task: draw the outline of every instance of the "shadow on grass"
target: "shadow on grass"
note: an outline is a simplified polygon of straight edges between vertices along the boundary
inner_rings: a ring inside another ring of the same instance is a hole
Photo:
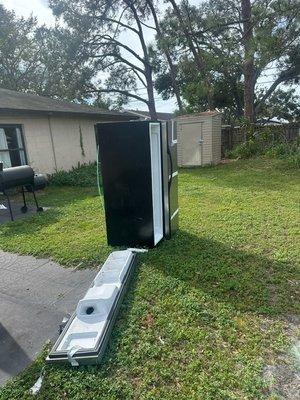
[[[172,239],[161,243],[161,245],[145,254],[140,255],[140,264],[135,273],[123,303],[106,352],[100,366],[88,366],[73,370],[69,365],[49,366],[49,378],[44,382],[40,398],[46,400],[53,389],[51,378],[56,378],[56,391],[65,392],[65,382],[75,382],[78,393],[89,392],[96,379],[104,390],[116,390],[118,395],[110,398],[127,398],[125,391],[132,383],[130,379],[120,386],[119,376],[133,373],[132,365],[140,372],[140,363],[146,358],[140,347],[138,357],[133,361],[134,342],[142,339],[149,344],[152,339],[151,329],[143,329],[141,324],[156,302],[160,303],[155,312],[164,313],[165,297],[173,301],[176,294],[185,296],[195,289],[217,303],[227,304],[233,311],[249,312],[256,314],[281,315],[288,311],[293,312],[292,289],[288,282],[295,272],[295,267],[291,264],[275,262],[265,257],[238,250],[204,237],[198,237],[181,229]],[[22,382],[32,381],[29,370],[22,375]],[[115,377],[118,384],[114,389],[111,387]],[[210,314],[206,316],[202,313],[202,318],[209,318]],[[172,315],[176,318],[176,308]],[[179,307],[187,306],[182,302]],[[187,307],[193,306],[189,302]],[[195,306],[196,314],[199,310]],[[212,324],[209,320],[206,324]],[[171,319],[168,323],[173,324]]]
[[[36,194],[38,201],[42,207],[55,206],[65,206],[76,201],[98,196],[97,188],[89,187],[80,187],[64,186],[60,187],[49,186],[45,190],[36,192]],[[10,194],[10,198],[12,202],[19,203],[21,204],[23,202],[21,193],[13,191]],[[30,193],[26,193],[26,200],[29,205],[34,207],[35,205],[33,197]],[[6,197],[0,196],[0,203],[6,201]]]
[[[42,212],[38,213],[29,215],[22,219],[17,220],[8,222],[0,226],[0,234],[2,234],[6,237],[11,237],[16,235],[20,236],[25,235],[25,236],[33,234],[41,230],[46,227],[50,226],[59,221],[60,217],[60,211],[53,209]]]
[[[226,246],[221,243],[180,230],[171,240],[164,241],[156,248],[144,254],[139,255],[140,262],[123,303],[109,342],[107,350],[101,363],[102,368],[94,367],[86,367],[80,368],[83,373],[97,373],[98,378],[106,378],[123,367],[124,362],[130,363],[128,353],[129,349],[120,351],[120,346],[126,346],[127,340],[131,349],[134,335],[139,336],[141,332],[141,324],[157,301],[164,305],[164,299],[176,292],[180,293],[184,296],[194,290],[204,294],[209,299],[229,306],[233,311],[233,315],[237,312],[250,312],[257,315],[262,314],[273,316],[293,312],[294,305],[292,299],[293,294],[288,279],[295,275],[295,266],[285,263],[275,262],[265,257],[249,253]],[[54,372],[60,370],[72,377],[76,374],[67,366],[52,366]],[[165,312],[162,305],[160,313]],[[147,275],[151,276],[148,281]]]
[[[221,243],[180,230],[171,240],[165,240],[156,248],[151,250],[147,253],[139,255],[140,261],[123,303],[102,362],[104,368],[90,367],[92,371],[105,378],[118,369],[125,359],[119,346],[124,346],[124,336],[134,334],[139,335],[143,318],[147,323],[147,313],[151,312],[152,305],[176,291],[184,296],[194,290],[201,292],[209,299],[229,306],[233,311],[233,316],[237,312],[249,312],[256,315],[283,316],[288,312],[294,313],[297,306],[293,298],[297,298],[289,283],[289,279],[295,277],[296,269],[294,265],[281,262],[275,262],[265,257],[249,253],[226,246]],[[152,276],[147,283],[143,281],[148,273],[147,268]],[[69,368],[65,366],[54,366],[65,371]],[[159,276],[164,275],[163,283]],[[162,307],[160,313],[165,312]],[[165,304],[163,299],[160,304]]]
[[[77,190],[71,187],[65,188],[55,188],[56,190],[52,188],[47,189],[43,196],[39,201],[42,206],[46,207],[50,205],[50,209],[44,211],[39,213],[33,213],[21,219],[17,219],[14,221],[10,221],[0,225],[0,232],[6,236],[11,237],[16,235],[20,236],[25,235],[25,236],[33,234],[41,230],[58,222],[64,215],[64,208],[70,205],[80,208],[80,202],[86,199],[95,197],[95,194],[93,190]],[[20,200],[20,196],[14,196],[13,201],[15,203]],[[28,205],[32,205],[32,202],[28,201]]]
[[[171,240],[163,242],[158,248],[151,251],[143,257],[146,269],[148,265],[166,275],[184,282],[197,289],[222,302],[228,302],[235,310],[250,311],[255,313],[278,314],[295,311],[297,295],[291,283],[296,274],[296,266],[290,263],[272,261],[268,258],[229,247],[223,244],[204,237],[199,237],[181,230]]]

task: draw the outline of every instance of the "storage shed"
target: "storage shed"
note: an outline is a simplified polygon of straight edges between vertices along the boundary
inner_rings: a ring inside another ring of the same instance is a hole
[[[212,165],[219,163],[221,159],[221,113],[217,111],[210,111],[194,114],[190,114],[177,117],[174,121],[174,128],[177,132],[178,150],[178,165],[184,167]]]

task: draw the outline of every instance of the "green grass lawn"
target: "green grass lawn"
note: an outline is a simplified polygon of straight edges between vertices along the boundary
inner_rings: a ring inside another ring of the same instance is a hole
[[[209,168],[180,170],[180,231],[172,240],[163,242],[160,246],[139,257],[141,261],[122,307],[102,365],[73,369],[68,366],[47,366],[44,383],[38,399],[101,400],[154,399],[211,400],[280,398],[268,390],[268,383],[263,380],[262,368],[267,365],[276,365],[291,346],[291,319],[299,313],[299,232],[299,173],[275,160],[254,159]],[[64,265],[85,267],[100,264],[112,250],[106,244],[104,217],[101,202],[94,189],[80,188],[51,188],[41,196],[41,204],[54,207],[43,214],[21,221],[0,226],[0,247],[7,251],[51,257]],[[0,400],[31,399],[28,390],[37,378],[44,359],[44,354],[20,376],[0,390]]]

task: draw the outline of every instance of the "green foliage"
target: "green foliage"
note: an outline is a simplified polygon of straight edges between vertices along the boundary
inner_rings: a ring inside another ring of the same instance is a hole
[[[148,47],[145,43],[143,30],[139,27],[140,21],[146,21],[149,14],[148,8],[139,2],[125,2],[121,0],[110,1],[102,0],[79,1],[75,0],[50,0],[49,5],[55,16],[61,19],[68,30],[81,40],[81,55],[92,72],[86,93],[90,93],[92,97],[103,93],[108,104],[118,108],[127,103],[131,95],[136,99],[148,104],[147,94],[139,94],[136,87],[141,84],[150,90],[149,85],[150,80],[152,85],[152,70],[149,64],[149,56]],[[134,40],[124,40],[123,33]]]
[[[91,187],[96,187],[97,183],[97,170],[96,163],[92,163],[88,164],[85,164],[74,167],[69,171],[59,171],[50,176],[49,182],[50,180],[50,185],[55,186],[68,186]]]
[[[272,158],[276,158],[280,159],[285,160],[292,166],[294,166],[298,168],[300,168],[300,141],[299,139],[291,143],[277,143],[266,149],[265,154],[267,156]]]
[[[258,142],[252,139],[249,140],[237,146],[231,151],[227,154],[229,158],[239,158],[246,159],[258,155],[261,149],[261,148]]]
[[[49,4],[53,14],[64,22],[52,28],[39,27],[35,18],[20,18],[0,5],[0,87],[23,91],[29,91],[42,95],[68,100],[91,103],[106,108],[113,105],[118,108],[125,104],[131,96],[149,106],[152,102],[146,97],[147,86],[151,93],[152,81],[164,100],[179,93],[184,102],[183,108],[188,112],[203,111],[210,107],[216,107],[223,111],[225,122],[231,124],[243,115],[243,95],[244,35],[242,27],[240,0],[207,0],[191,6],[187,1],[177,2],[184,25],[184,30],[173,7],[164,7],[163,1],[153,2],[148,1],[125,2],[120,0],[112,2],[104,0],[51,0]],[[255,81],[256,85],[255,102],[258,117],[269,119],[275,117],[291,120],[299,117],[298,96],[291,90],[275,90],[280,83],[294,84],[299,78],[299,9],[297,0],[275,0],[266,4],[264,0],[259,0],[252,3],[254,37],[252,51],[255,55]],[[140,23],[151,24],[150,4],[154,5],[163,35],[154,37],[152,43],[143,45],[143,30],[139,30]],[[201,69],[189,47],[189,39],[193,42],[201,61]],[[269,88],[260,85],[258,79],[268,75]],[[122,43],[124,34],[133,39]],[[136,40],[141,41],[140,46],[136,46]],[[169,55],[166,59],[166,49]]]
[[[279,136],[274,140],[270,142],[270,132],[266,131],[261,133],[259,137],[253,137],[245,142],[237,146],[232,150],[228,152],[227,156],[230,158],[238,158],[245,159],[258,156],[265,156],[271,158],[275,158],[283,160],[288,164],[293,167],[300,168],[300,140],[298,139],[292,142],[287,142],[281,135],[281,141]]]
[[[19,17],[13,12],[7,10],[0,4],[0,87],[13,90],[29,92],[45,96],[91,104],[93,102],[103,105],[99,96],[88,92],[87,88],[93,76],[93,70],[92,65],[86,62],[86,57],[84,43],[85,32],[79,32],[75,33],[59,25],[52,28],[38,25],[36,18],[32,17],[28,18]]]
[[[243,115],[244,102],[243,95],[244,37],[240,0],[207,0],[196,6],[184,1],[178,3],[184,21],[187,21],[187,28],[201,58],[203,63],[201,70],[197,65],[194,55],[190,53],[186,36],[172,8],[167,9],[162,23],[164,34],[164,42],[168,45],[177,69],[178,82],[182,96],[187,104],[188,112],[206,111],[208,107],[208,91],[205,82],[205,78],[209,80],[213,106],[219,108],[224,113],[224,121],[229,124],[233,123]],[[267,3],[263,0],[252,2],[253,40],[250,52],[254,54],[254,78],[255,94],[254,92],[256,117],[270,119],[275,117],[291,120],[299,115],[299,100],[293,91],[276,90],[280,83],[296,83],[299,78],[299,20],[300,14],[298,0],[291,0],[287,1],[277,0]],[[162,63],[163,68],[157,72],[156,90],[166,97],[173,95],[170,87],[172,83],[169,79],[164,79],[168,73],[168,66]],[[261,81],[268,82],[261,86]]]
[[[37,20],[32,16],[28,19],[16,17],[14,13],[5,9],[3,5],[0,5],[0,87],[10,89],[18,90],[22,88],[25,90],[31,90],[35,80],[38,81],[41,69],[39,63],[38,54],[40,50],[40,46],[35,39],[34,34],[37,28]]]
[[[123,303],[103,360],[100,365],[75,368],[59,365],[47,366],[43,386],[36,399],[50,400],[187,400],[262,400],[267,396],[265,384],[262,379],[262,367],[270,362],[282,364],[282,355],[286,348],[291,325],[284,322],[284,315],[297,315],[299,306],[297,294],[297,269],[300,245],[296,234],[298,226],[299,175],[297,171],[277,168],[278,160],[250,159],[216,167],[179,171],[180,231],[171,240],[167,240],[140,257],[140,262]],[[84,267],[101,265],[111,250],[106,243],[104,214],[96,190],[87,188],[59,188],[49,186],[44,193],[43,204],[51,206],[50,210],[40,214],[0,226],[0,247],[5,250],[50,257],[64,264]],[[0,389],[0,400],[30,400],[29,388],[34,384],[45,361],[45,352],[33,365],[14,380]]]
[[[290,88],[289,89],[285,88],[285,90],[279,89],[274,92],[266,101],[259,114],[260,118],[264,120],[270,120],[275,117],[279,120],[286,120],[290,122],[296,121],[300,121],[300,106],[299,108],[300,100],[300,96],[297,94],[296,89]]]

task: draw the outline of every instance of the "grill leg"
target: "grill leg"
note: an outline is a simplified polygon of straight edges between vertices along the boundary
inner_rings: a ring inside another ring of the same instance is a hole
[[[11,221],[14,221],[14,219],[12,211],[10,199],[8,194],[4,191],[3,192],[3,193],[5,196],[7,200],[9,210],[11,219]]]
[[[36,206],[37,210],[37,212],[39,212],[43,211],[43,207],[40,207],[37,200],[34,189],[32,187],[32,192]]]
[[[23,202],[24,204],[22,208],[21,206],[21,212],[23,213],[27,213],[28,209],[26,201],[25,193],[23,185],[22,187],[22,192]]]

